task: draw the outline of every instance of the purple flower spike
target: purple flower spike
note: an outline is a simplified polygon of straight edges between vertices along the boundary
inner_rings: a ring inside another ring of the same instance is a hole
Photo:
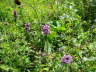
[[[48,34],[50,33],[50,26],[48,24],[44,24],[46,25],[43,25],[42,30],[43,34],[47,35]]]
[[[26,33],[27,32],[31,31],[30,30],[30,24],[29,23],[25,24]]]
[[[17,13],[15,9],[13,12],[14,17],[18,16],[17,15]]]
[[[64,55],[61,59],[61,63],[64,63],[68,64],[72,62],[73,61],[72,56],[68,55]]]
[[[15,4],[20,5],[21,5],[21,4],[20,0],[15,0]]]

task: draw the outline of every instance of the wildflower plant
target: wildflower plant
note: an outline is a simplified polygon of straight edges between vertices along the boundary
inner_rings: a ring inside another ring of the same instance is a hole
[[[14,17],[18,16],[17,15],[17,13],[15,9],[13,12]]]
[[[44,46],[44,51],[49,54],[51,53],[51,45],[48,39],[48,35],[50,34],[50,25],[48,24],[44,24],[46,25],[42,25],[42,34],[45,35],[44,38],[45,39],[44,42],[45,43]]]
[[[13,12],[14,20],[16,23],[17,19],[17,11],[15,10]]]

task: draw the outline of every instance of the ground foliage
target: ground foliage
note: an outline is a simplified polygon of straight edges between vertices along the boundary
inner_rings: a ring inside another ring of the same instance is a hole
[[[20,0],[21,4],[21,5],[16,4],[13,0],[0,0],[0,72],[78,72],[95,72],[96,70],[96,63],[94,59],[90,61],[85,61],[84,59],[85,57],[89,58],[96,57],[96,0]],[[65,54],[70,54],[73,58],[73,62],[69,64],[61,64],[61,57]],[[42,33],[42,25],[43,25],[47,23],[50,27],[50,34],[46,35]],[[29,24],[30,30],[26,32],[25,24]],[[14,9],[16,12],[16,16],[14,16]]]

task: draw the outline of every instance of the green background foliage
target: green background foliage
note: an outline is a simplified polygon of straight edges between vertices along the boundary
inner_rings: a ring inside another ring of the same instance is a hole
[[[20,0],[21,4],[19,6],[14,3],[14,0],[0,0],[0,72],[68,72],[69,69],[69,72],[95,72],[96,70],[96,64],[95,60],[88,61],[84,61],[83,58],[85,57],[89,58],[92,57],[96,57],[96,0]],[[65,54],[70,54],[73,58],[73,62],[70,64],[61,64],[61,57]],[[42,35],[42,31],[41,26],[45,24],[49,24],[51,33],[47,36],[43,34]],[[30,23],[30,32],[26,32],[24,25],[24,24],[29,23]],[[17,13],[17,17],[15,22],[15,17],[14,17],[13,12],[15,9]]]

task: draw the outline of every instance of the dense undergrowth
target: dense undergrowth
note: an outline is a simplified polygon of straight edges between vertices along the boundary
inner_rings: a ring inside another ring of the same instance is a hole
[[[20,5],[15,3],[14,0],[1,0],[0,3],[0,72],[95,72],[96,70],[96,64],[95,60],[96,60],[94,57],[96,57],[96,0],[20,0],[21,4]],[[72,62],[70,63],[64,62],[66,63],[62,63],[61,58],[67,54],[71,56],[72,56]],[[86,57],[87,58],[89,59],[87,61]]]

